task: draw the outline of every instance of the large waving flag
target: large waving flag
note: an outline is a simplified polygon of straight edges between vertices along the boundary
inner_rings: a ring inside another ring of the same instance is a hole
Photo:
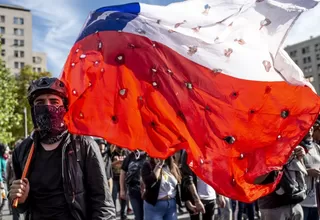
[[[217,192],[237,200],[249,202],[269,193],[274,189],[279,179],[268,185],[254,185],[254,179],[275,170],[280,170],[290,155],[293,149],[302,139],[315,120],[319,112],[319,98],[312,90],[312,86],[305,81],[301,71],[281,48],[288,31],[301,13],[316,6],[316,2],[311,0],[190,0],[184,2],[172,4],[165,7],[135,3],[101,8],[90,14],[76,42],[71,50],[63,71],[62,78],[69,87],[70,107],[65,119],[71,132],[102,137],[110,142],[126,148],[145,150],[152,157],[164,158],[183,148],[187,150],[189,157],[189,165],[197,175],[215,188]]]

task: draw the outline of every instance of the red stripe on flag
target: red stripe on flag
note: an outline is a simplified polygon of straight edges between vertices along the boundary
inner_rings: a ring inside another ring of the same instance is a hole
[[[238,200],[249,202],[269,193],[274,189],[276,183],[266,186],[259,186],[252,184],[254,179],[273,170],[279,170],[286,161],[294,147],[299,143],[313,123],[319,112],[319,97],[306,87],[295,86],[282,82],[260,82],[237,79],[204,67],[193,62],[167,47],[143,37],[128,33],[108,32],[101,32],[90,36],[76,43],[71,51],[61,79],[68,85],[70,93],[70,108],[65,118],[70,132],[103,137],[110,142],[126,148],[144,150],[152,157],[165,158],[181,148],[187,148],[189,159],[196,174],[215,188],[217,192]]]

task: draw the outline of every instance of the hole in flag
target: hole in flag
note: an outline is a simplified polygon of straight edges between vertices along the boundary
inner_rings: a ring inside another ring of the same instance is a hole
[[[252,108],[249,112],[251,113],[249,114],[254,114],[256,111],[253,109]]]
[[[271,87],[269,86],[267,86],[265,90],[266,95],[267,94],[271,92]]]
[[[239,158],[242,159],[244,158],[244,154],[240,154]]]
[[[191,83],[188,82],[186,83],[185,84],[188,89],[192,89],[193,87]]]
[[[116,58],[116,62],[119,64],[123,64],[124,62],[125,57],[124,56],[123,54],[119,54]]]
[[[84,118],[84,116],[82,112],[80,112],[79,116],[81,117],[79,118]]]
[[[82,59],[86,58],[86,55],[85,54],[81,54],[80,57]]]
[[[114,115],[111,117],[111,118],[114,123],[118,123],[118,117]]]
[[[281,113],[281,117],[283,118],[287,118],[288,117],[290,113],[289,110],[283,110]]]
[[[156,122],[153,121],[150,123],[151,127],[154,127],[152,128],[156,127]]]
[[[235,143],[235,139],[236,140],[234,137],[230,136],[227,137],[223,139],[229,144],[231,144]]]
[[[119,92],[120,96],[125,97],[126,97],[127,93],[127,89],[121,89]]]
[[[152,83],[153,87],[157,87],[158,86],[157,82],[154,82]]]

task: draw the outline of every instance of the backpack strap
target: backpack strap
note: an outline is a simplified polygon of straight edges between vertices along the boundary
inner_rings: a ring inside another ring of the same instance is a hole
[[[72,142],[73,142],[72,145],[74,149],[73,149],[76,153],[77,162],[79,163],[82,171],[86,170],[85,169],[85,161],[86,159],[85,150],[82,149],[81,144],[81,137],[77,135],[73,135]]]

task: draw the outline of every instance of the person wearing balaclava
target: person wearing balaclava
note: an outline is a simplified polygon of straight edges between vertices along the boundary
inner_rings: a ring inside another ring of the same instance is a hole
[[[114,205],[107,185],[102,158],[98,146],[92,138],[81,136],[77,136],[69,133],[63,119],[68,109],[68,93],[65,84],[57,78],[52,78],[44,77],[31,82],[28,92],[28,100],[31,107],[31,113],[34,126],[34,132],[19,145],[14,151],[12,155],[12,161],[15,175],[17,179],[13,181],[10,189],[9,198],[12,203],[17,197],[18,201],[17,210],[21,213],[26,213],[26,219],[37,220],[84,220],[89,219],[102,220],[115,220],[115,216]],[[28,156],[33,144],[34,144],[34,152],[31,161],[28,173],[26,178],[21,179],[23,170]]]
[[[308,174],[305,179],[307,186],[307,196],[305,200],[301,203],[304,213],[304,220],[310,220],[319,219],[317,204],[317,196],[316,187],[319,181],[320,173],[320,149],[319,145],[315,143],[313,137],[314,127],[312,127],[304,138],[300,145],[304,147],[308,151],[304,157],[304,163],[307,169]]]

